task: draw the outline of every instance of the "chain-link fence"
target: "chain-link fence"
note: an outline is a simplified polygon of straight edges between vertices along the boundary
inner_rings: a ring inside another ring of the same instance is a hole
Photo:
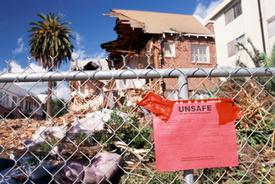
[[[156,173],[155,161],[154,142],[152,119],[152,113],[136,105],[136,100],[140,100],[150,91],[172,100],[183,99],[224,98],[232,98],[237,106],[243,111],[244,115],[235,122],[239,163],[238,167],[198,169],[191,172],[195,183],[275,183],[274,118],[274,76],[275,68],[222,68],[217,64],[209,69],[202,64],[194,63],[193,68],[178,68],[172,64],[164,69],[155,69],[151,64],[149,55],[147,65],[132,67],[127,62],[127,56],[123,56],[123,63],[119,69],[110,69],[110,61],[104,60],[82,64],[78,61],[73,61],[71,71],[38,72],[30,66],[24,71],[15,73],[10,70],[9,63],[7,68],[0,76],[0,135],[1,139],[0,164],[0,173],[1,183],[48,183],[52,182],[61,183],[182,183],[188,180],[186,173],[191,171],[181,171]],[[37,93],[37,89],[48,89],[48,81],[53,84],[50,95]],[[49,113],[45,102],[52,98],[52,109]]]

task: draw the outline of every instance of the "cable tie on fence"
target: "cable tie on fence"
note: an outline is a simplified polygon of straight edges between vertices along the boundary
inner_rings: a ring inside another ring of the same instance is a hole
[[[10,64],[10,59],[9,61],[5,61],[7,64],[7,72],[10,73],[11,71],[9,64]]]
[[[51,60],[51,68],[55,67],[54,66],[54,59],[58,56],[51,57],[53,56],[50,56]]]
[[[132,69],[126,65],[126,58],[128,57],[128,53],[126,56],[122,55],[121,55],[123,59],[123,62],[124,66],[128,69]]]
[[[28,59],[28,68],[32,68],[30,67],[31,61],[32,58],[31,57],[27,57]]]

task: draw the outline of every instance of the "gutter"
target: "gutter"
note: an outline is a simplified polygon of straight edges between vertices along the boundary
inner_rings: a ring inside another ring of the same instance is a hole
[[[199,37],[206,37],[204,38],[210,37],[215,38],[215,35],[211,35],[201,34],[184,34],[184,36],[189,36],[187,37],[194,36],[198,38]]]
[[[260,0],[256,1],[258,2],[258,6],[259,16],[260,25],[261,33],[262,40],[263,48],[264,53],[266,53],[266,48],[265,39],[263,25],[263,20],[262,16],[261,5]]]
[[[194,36],[198,38],[199,37],[206,37],[204,38],[210,37],[215,38],[215,37],[214,33],[213,35],[209,34],[203,34],[189,33],[185,33],[187,34],[182,34],[182,36],[186,36],[189,37]],[[163,33],[164,37],[165,37],[165,33],[171,34],[171,35],[176,34],[180,34],[180,32],[174,31],[170,30],[172,31],[165,30],[164,32],[163,30],[164,35]]]

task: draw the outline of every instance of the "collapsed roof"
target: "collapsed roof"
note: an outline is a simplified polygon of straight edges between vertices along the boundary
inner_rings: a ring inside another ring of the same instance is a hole
[[[90,60],[85,60],[77,61],[79,60],[74,61],[74,59],[71,63],[71,70],[75,71],[90,70],[110,70],[111,64],[109,60],[107,59],[95,59],[94,61]]]

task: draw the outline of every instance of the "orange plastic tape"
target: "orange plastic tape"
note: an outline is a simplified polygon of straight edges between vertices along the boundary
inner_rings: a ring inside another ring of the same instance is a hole
[[[166,122],[170,119],[173,109],[173,107],[176,102],[185,103],[203,103],[208,102],[215,103],[218,112],[219,118],[219,124],[221,125],[234,121],[239,118],[243,115],[243,112],[235,105],[233,100],[229,98],[215,99],[209,99],[191,100],[187,100],[171,101],[167,99],[163,98],[155,93],[149,92],[141,101],[137,101],[137,104],[149,110],[154,113],[157,117]]]

